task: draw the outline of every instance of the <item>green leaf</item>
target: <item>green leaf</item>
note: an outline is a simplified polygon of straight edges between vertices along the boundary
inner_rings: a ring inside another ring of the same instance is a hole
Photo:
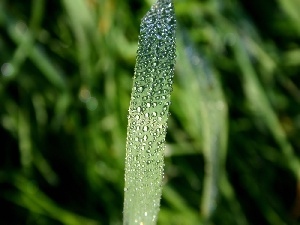
[[[165,139],[169,112],[170,98],[174,73],[175,60],[176,56],[175,51],[175,34],[176,24],[173,4],[171,0],[159,0],[151,8],[142,21],[141,25],[133,86],[129,110],[126,149],[125,182],[124,219],[124,224],[137,224],[142,225],[155,224],[157,219],[161,197],[164,159]]]

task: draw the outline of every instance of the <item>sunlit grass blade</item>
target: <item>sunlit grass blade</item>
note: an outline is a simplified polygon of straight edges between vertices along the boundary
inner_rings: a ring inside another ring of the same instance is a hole
[[[142,20],[140,32],[133,86],[129,110],[126,149],[125,182],[124,213],[124,225],[130,225],[134,224],[145,225],[155,224],[157,219],[159,208],[162,189],[162,184],[164,161],[165,140],[167,125],[167,121],[169,114],[170,97],[174,73],[175,57],[175,34],[176,24],[173,3],[171,0],[158,0]]]

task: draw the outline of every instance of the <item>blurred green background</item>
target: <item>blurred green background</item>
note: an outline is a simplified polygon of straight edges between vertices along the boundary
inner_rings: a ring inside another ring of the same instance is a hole
[[[124,168],[127,116],[131,92],[140,22],[154,0],[63,0],[59,1],[35,0],[30,1],[2,0],[0,4],[0,78],[0,224],[7,225],[31,224],[44,225],[77,225],[122,224]],[[167,139],[164,186],[158,223],[176,225],[203,224],[279,224],[299,224],[300,218],[300,55],[300,2],[296,0],[257,0],[249,1],[227,0],[174,0],[178,26],[178,53]]]

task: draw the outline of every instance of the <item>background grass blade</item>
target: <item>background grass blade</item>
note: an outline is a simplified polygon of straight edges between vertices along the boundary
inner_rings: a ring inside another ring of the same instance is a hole
[[[246,49],[245,48],[246,44],[244,39],[241,36],[235,50],[236,52],[236,57],[240,64],[242,72],[244,76],[245,82],[245,91],[252,109],[254,110],[254,113],[264,118],[266,124],[274,136],[275,139],[282,150],[283,155],[287,165],[288,165],[293,172],[299,181],[300,179],[300,161],[295,157],[293,148],[289,143],[286,137],[285,133],[280,124],[266,97],[262,88],[258,82],[253,68],[247,55]]]
[[[202,151],[205,161],[205,172],[202,203],[201,204],[201,215],[207,220],[212,216],[217,204],[217,198],[219,190],[220,177],[223,176],[221,171],[224,171],[224,166],[226,153],[227,127],[227,112],[226,103],[223,96],[223,92],[218,78],[212,69],[206,58],[198,53],[186,33],[181,32],[179,40],[179,59],[181,63],[178,66],[180,82],[182,86],[182,91],[189,95],[196,97],[188,101],[183,97],[181,103],[176,107],[180,108],[180,104],[184,105],[190,109],[188,113],[185,110],[185,121],[193,114],[195,123],[188,124],[194,131],[193,135],[195,139],[200,137]],[[179,94],[184,96],[184,93]]]

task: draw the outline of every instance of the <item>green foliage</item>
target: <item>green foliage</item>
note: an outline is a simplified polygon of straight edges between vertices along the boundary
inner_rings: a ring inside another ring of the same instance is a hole
[[[164,162],[165,140],[169,113],[170,97],[174,74],[176,53],[175,42],[175,35],[176,25],[173,2],[170,0],[158,0],[151,8],[142,21],[141,25],[134,78],[129,110],[128,121],[126,149],[124,213],[124,224],[135,224],[144,225],[156,224],[161,199]]]
[[[0,4],[0,134],[1,141],[0,174],[0,197],[1,213],[0,224],[10,225],[23,224],[113,224],[122,224],[126,133],[128,109],[141,19],[154,1],[79,0],[45,1],[30,1],[2,0]],[[161,204],[157,224],[187,225],[192,224],[298,224],[300,215],[299,199],[300,111],[299,69],[300,63],[299,0],[260,1],[176,0],[174,4],[177,21],[177,57],[166,140],[166,153]]]

